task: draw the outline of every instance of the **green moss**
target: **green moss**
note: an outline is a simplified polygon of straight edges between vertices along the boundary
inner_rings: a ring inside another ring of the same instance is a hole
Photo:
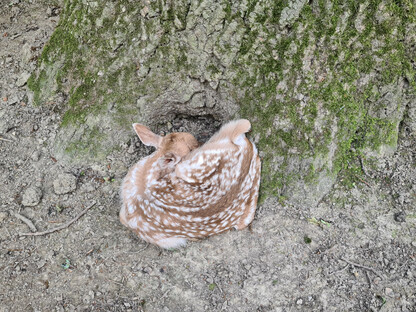
[[[232,8],[231,1],[227,0],[225,0],[224,8],[225,16],[225,20],[229,22],[232,20]]]
[[[72,58],[73,54],[77,51],[78,47],[78,42],[72,33],[67,31],[67,28],[63,25],[59,25],[55,31],[52,35],[49,41],[45,46],[40,57],[40,61],[46,64],[50,64],[55,60],[57,49],[59,52],[59,54],[63,54],[70,59]]]
[[[247,27],[246,32],[243,38],[243,41],[240,47],[240,53],[243,55],[247,54],[250,50],[254,43],[258,35],[258,32],[255,30],[251,30],[248,28]]]
[[[77,157],[81,157],[86,156],[96,158],[101,158],[105,150],[104,145],[105,147],[105,136],[98,127],[95,127],[90,130],[86,132],[86,133],[82,139],[71,143],[66,146],[65,151],[69,156],[73,156],[73,154],[77,154]]]
[[[279,0],[277,1],[273,1],[273,5],[271,9],[271,15],[270,22],[273,24],[278,24],[279,21],[281,16],[281,13],[283,10],[287,5],[288,1],[286,0]]]
[[[62,124],[60,125],[64,127],[71,124],[81,124],[85,122],[87,116],[87,112],[84,111],[79,109],[68,109],[64,114],[62,120]]]
[[[394,83],[410,69],[402,39],[395,34],[395,25],[402,25],[406,10],[411,9],[393,5],[391,19],[379,24],[375,16],[379,9],[379,1],[372,1],[364,13],[359,12],[360,4],[354,1],[343,3],[334,3],[329,10],[324,1],[319,1],[311,5],[305,5],[298,20],[305,28],[301,38],[294,37],[298,23],[291,25],[293,29],[287,36],[280,38],[275,47],[264,43],[268,49],[256,53],[256,42],[261,31],[266,33],[278,23],[281,10],[273,14],[272,18],[257,17],[256,22],[263,23],[263,29],[256,25],[253,31],[252,25],[246,25],[246,31],[240,51],[242,56],[235,62],[235,66],[241,68],[236,84],[240,81],[241,88],[247,90],[242,101],[242,115],[249,118],[255,115],[254,132],[267,133],[266,138],[260,139],[259,146],[264,152],[262,180],[262,192],[269,194],[278,194],[284,184],[289,184],[295,179],[301,178],[310,182],[325,168],[316,168],[311,164],[307,170],[301,171],[302,177],[296,174],[288,175],[282,174],[287,167],[275,168],[274,160],[277,155],[284,157],[284,163],[296,156],[288,152],[288,147],[295,148],[300,155],[325,155],[332,140],[336,141],[337,147],[334,162],[329,174],[335,174],[341,170],[351,171],[354,176],[359,173],[355,165],[357,157],[362,157],[366,148],[377,150],[384,145],[394,145],[397,140],[396,120],[376,118],[370,116],[369,109],[378,99],[372,93],[373,85],[388,85]],[[301,72],[305,55],[305,49],[311,45],[311,33],[315,42],[321,40],[323,44],[315,45],[315,62],[310,70],[318,74],[323,68],[331,77],[322,76],[321,81]],[[314,123],[319,113],[317,107],[318,103],[330,113],[321,126],[325,127],[319,134],[315,132]],[[273,120],[276,115],[289,119],[294,128],[287,132],[272,127]],[[368,74],[378,72],[376,78],[359,90],[356,86],[363,74]],[[287,90],[281,93],[284,99],[277,101],[273,99],[279,92],[276,88],[280,78],[287,81]],[[364,31],[359,33],[354,25],[358,14],[364,14]],[[306,106],[300,110],[300,103],[293,99],[300,92],[308,97]],[[381,40],[383,43],[378,50],[374,51],[374,40]],[[337,124],[337,132],[334,139],[332,126],[335,119]],[[349,9],[349,14],[346,22],[340,18]],[[277,48],[279,57],[272,58],[272,50]],[[289,48],[295,42],[296,49],[293,54]],[[269,74],[279,78],[274,80],[268,79]],[[254,73],[251,69],[254,62],[256,65]],[[307,141],[305,134],[314,140]],[[345,27],[340,28],[341,23],[346,23]],[[285,145],[278,144],[279,140],[283,141]],[[381,64],[376,57],[384,60]]]
[[[187,57],[186,53],[182,52],[176,59],[176,65],[178,69],[187,69],[188,67]]]
[[[208,287],[210,291],[212,291],[218,286],[214,283],[211,283],[211,285],[210,283]]]
[[[27,82],[27,85],[30,90],[34,93],[34,96],[33,103],[35,106],[40,104],[41,93],[47,85],[47,75],[45,70],[41,70],[39,76],[35,78],[35,74],[32,73],[30,77]]]

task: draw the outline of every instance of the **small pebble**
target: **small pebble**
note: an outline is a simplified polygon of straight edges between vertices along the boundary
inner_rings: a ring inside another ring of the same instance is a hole
[[[394,214],[394,220],[397,222],[405,222],[406,220],[406,213],[402,211],[399,212]]]
[[[19,76],[19,77],[16,82],[16,85],[19,87],[21,87],[25,85],[30,76],[30,73],[24,72]]]
[[[128,149],[127,152],[129,154],[133,154],[135,152],[135,148],[134,144],[131,144]]]
[[[19,100],[18,96],[15,94],[14,94],[8,99],[8,103],[11,105],[17,103]]]
[[[0,223],[4,221],[8,216],[8,213],[6,212],[0,212]]]
[[[43,259],[42,259],[36,263],[37,268],[39,269],[43,267],[46,263],[47,262]]]
[[[60,174],[53,182],[53,185],[55,193],[59,195],[64,194],[66,194],[75,190],[76,188],[76,182],[77,180],[75,176],[71,174],[67,173],[62,173],[64,174]]]
[[[22,204],[25,206],[34,206],[38,205],[42,197],[42,192],[40,188],[34,187],[28,187],[30,188],[26,189],[23,195]]]
[[[40,153],[39,151],[35,151],[31,156],[31,160],[35,162],[36,162],[38,161],[40,157]]]

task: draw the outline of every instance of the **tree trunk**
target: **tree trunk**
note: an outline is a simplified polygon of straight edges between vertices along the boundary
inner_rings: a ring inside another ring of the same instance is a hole
[[[39,60],[38,69],[27,82],[33,93],[33,103],[41,105],[55,105],[62,113],[62,126],[55,145],[56,156],[80,163],[99,162],[130,142],[133,135],[131,124],[135,122],[145,123],[154,130],[175,130],[177,121],[194,125],[197,137],[204,138],[226,120],[241,117],[248,118],[252,123],[251,138],[258,144],[263,164],[261,193],[263,198],[272,195],[313,206],[326,194],[342,169],[346,179],[362,174],[360,160],[366,165],[373,156],[395,151],[400,123],[406,116],[415,116],[416,9],[412,1],[308,1],[304,0],[226,1],[138,1],[130,0],[108,1],[65,0],[60,22]],[[416,129],[412,120],[412,132]]]

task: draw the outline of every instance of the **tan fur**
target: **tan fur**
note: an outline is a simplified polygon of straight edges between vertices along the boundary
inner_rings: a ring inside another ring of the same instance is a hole
[[[254,144],[243,135],[250,130],[250,121],[242,119],[225,124],[204,146],[199,147],[196,139],[190,133],[174,133],[161,137],[151,132],[147,127],[137,124],[132,125],[140,139],[147,145],[155,146],[158,150],[131,168],[122,185],[122,193],[123,205],[120,212],[120,219],[123,224],[130,228],[143,239],[164,248],[174,248],[185,244],[187,239],[199,239],[226,231],[233,227],[243,229],[252,221],[256,209],[260,179],[260,161]]]

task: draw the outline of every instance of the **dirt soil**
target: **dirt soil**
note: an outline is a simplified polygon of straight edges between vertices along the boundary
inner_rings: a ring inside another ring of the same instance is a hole
[[[364,169],[365,177],[358,177],[354,186],[346,187],[342,177],[316,207],[291,206],[275,199],[268,199],[261,204],[250,230],[234,231],[199,242],[190,242],[186,248],[170,251],[147,245],[122,226],[118,219],[120,205],[119,188],[123,177],[131,165],[151,150],[140,144],[132,130],[131,139],[118,154],[111,155],[104,164],[79,167],[57,160],[51,152],[61,117],[51,102],[39,107],[32,107],[26,81],[36,65],[36,61],[59,19],[59,9],[39,2],[13,0],[0,7],[0,139],[0,311],[325,311],[416,311],[416,198],[415,133],[410,132],[405,120],[401,123],[399,149],[392,155],[375,160],[373,166]],[[63,225],[95,202],[95,205],[73,224],[57,232],[38,236],[20,236],[31,231],[42,231]],[[198,123],[179,119],[172,122],[173,130],[193,130]],[[213,124],[211,130],[218,128],[219,124]]]

